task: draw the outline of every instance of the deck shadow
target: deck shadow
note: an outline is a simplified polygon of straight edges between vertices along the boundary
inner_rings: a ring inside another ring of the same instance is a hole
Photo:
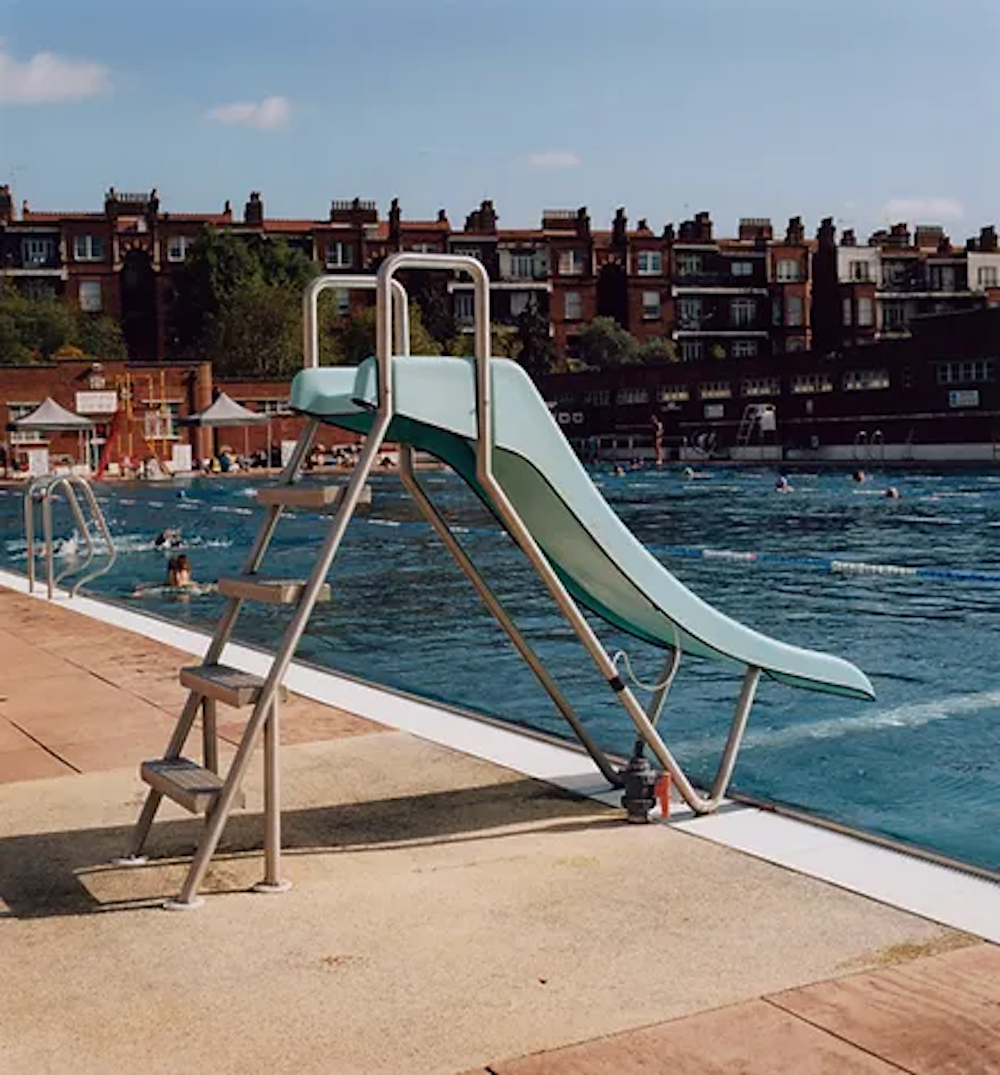
[[[535,780],[523,779],[499,784],[350,803],[288,810],[283,813],[283,848],[287,856],[385,851],[395,847],[501,839],[528,826],[548,836],[622,823],[619,813]],[[200,818],[157,821],[145,849],[151,858],[145,867],[124,867],[112,862],[128,848],[132,825],[20,835],[0,839],[0,918],[38,918],[132,910],[155,905],[177,892],[202,828]],[[260,876],[263,819],[259,812],[234,814],[227,826],[203,889],[208,893],[246,891]]]

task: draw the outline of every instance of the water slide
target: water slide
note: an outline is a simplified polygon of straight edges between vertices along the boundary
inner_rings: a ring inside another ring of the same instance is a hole
[[[874,690],[864,673],[845,659],[780,642],[741,624],[707,604],[672,575],[625,526],[599,492],[558,427],[532,381],[515,361],[494,358],[490,365],[494,441],[493,474],[564,585],[579,603],[617,628],[654,645],[761,669],[761,674],[789,685],[860,699],[873,699]],[[503,525],[503,517],[476,476],[477,417],[475,360],[449,357],[391,357],[394,413],[387,437],[440,458],[464,479]],[[299,373],[292,384],[292,408],[334,426],[361,433],[370,431],[378,409],[377,366],[373,358],[354,368],[310,368]]]

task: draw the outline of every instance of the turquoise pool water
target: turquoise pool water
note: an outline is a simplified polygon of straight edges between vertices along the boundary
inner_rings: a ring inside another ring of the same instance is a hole
[[[691,480],[676,467],[594,477],[620,516],[679,578],[724,611],[775,637],[841,654],[865,668],[879,693],[875,703],[851,702],[763,682],[735,777],[738,789],[1000,870],[1000,527],[1000,471],[895,472],[858,485],[845,473],[793,474],[793,492],[777,494],[773,469],[715,470]],[[299,656],[381,683],[563,735],[561,720],[392,474],[373,478],[374,506],[351,527],[331,577],[335,599],[317,609]],[[162,583],[166,557],[152,545],[161,529],[178,526],[198,580],[239,571],[259,522],[251,480],[238,478],[100,488],[120,556],[113,572],[94,583],[94,592],[191,625],[211,627],[223,603],[213,592],[182,599],[158,591],[132,597],[136,586]],[[468,549],[605,747],[625,752],[631,743],[630,725],[521,556],[459,480],[447,473],[429,471],[422,479],[462,536]],[[691,660],[683,664],[663,721],[668,739],[683,763],[705,778],[713,771],[739,685],[739,676],[717,665]],[[314,516],[298,512],[280,525],[267,565],[274,574],[303,575],[324,529]],[[0,555],[5,566],[24,571],[19,492],[0,490]],[[238,638],[273,647],[288,611],[252,607],[241,617]],[[628,650],[639,679],[656,680],[662,659],[658,652],[600,626],[608,645]],[[917,568],[912,574],[882,573],[885,566]],[[901,490],[898,501],[883,496],[889,483]]]

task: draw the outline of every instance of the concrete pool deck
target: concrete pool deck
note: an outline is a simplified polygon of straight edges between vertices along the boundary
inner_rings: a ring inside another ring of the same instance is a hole
[[[523,738],[523,770],[471,755],[494,731],[474,724],[461,751],[300,696],[285,708],[285,872],[296,887],[271,899],[246,891],[260,876],[261,781],[253,766],[245,809],[232,820],[208,880],[209,900],[193,914],[165,914],[158,904],[177,889],[200,822],[170,805],[152,830],[150,865],[131,869],[108,865],[123,849],[143,795],[137,763],[160,754],[184,697],[175,674],[189,652],[78,612],[97,603],[52,603],[0,588],[0,952],[0,1053],[12,1070],[29,1073],[143,1071],[374,1073],[625,1073],[664,1070],[748,1075],[1000,1073],[1000,949],[961,931],[699,837],[696,824],[627,826],[618,810],[564,791],[563,762]],[[190,637],[152,620],[149,633],[182,641]],[[731,827],[749,813],[738,808],[717,820]],[[383,709],[394,714],[400,700],[386,693]],[[238,721],[223,727],[232,742]]]

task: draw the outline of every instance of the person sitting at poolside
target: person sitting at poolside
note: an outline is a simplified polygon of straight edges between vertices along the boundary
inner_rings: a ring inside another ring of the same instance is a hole
[[[182,554],[176,557],[172,557],[168,564],[166,581],[166,585],[171,587],[182,588],[193,585],[193,581],[190,562],[186,555]]]

